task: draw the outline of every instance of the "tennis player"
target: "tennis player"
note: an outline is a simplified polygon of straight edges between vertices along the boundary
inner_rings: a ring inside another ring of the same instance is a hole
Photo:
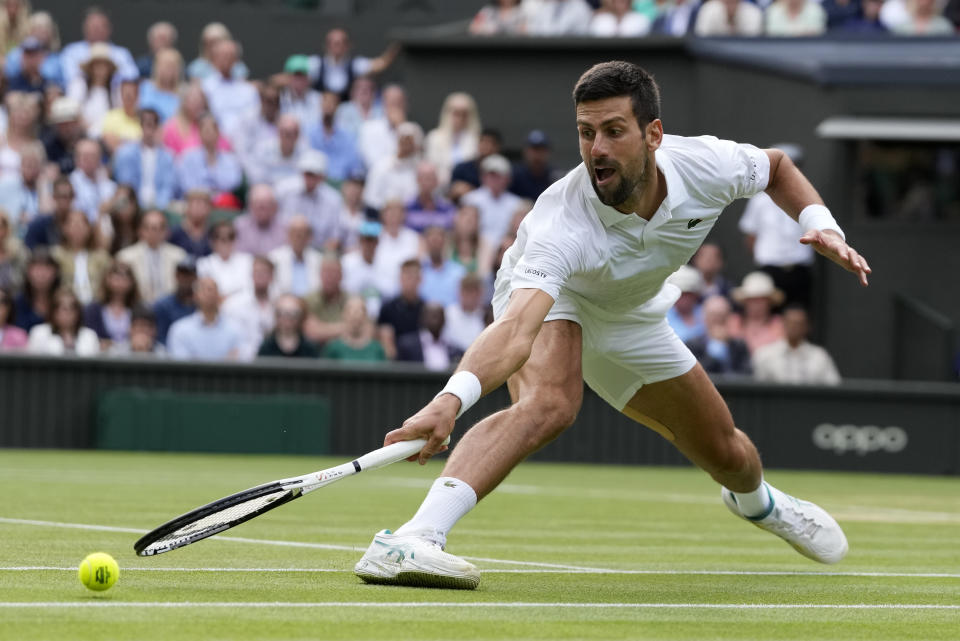
[[[394,532],[380,531],[354,570],[365,582],[474,589],[481,578],[476,566],[443,550],[449,530],[525,458],[563,432],[574,420],[581,404],[583,381],[617,410],[660,433],[722,486],[722,500],[734,514],[784,539],[800,553],[822,563],[836,563],[846,555],[848,544],[839,524],[819,506],[795,498],[764,482],[759,454],[748,436],[736,428],[727,406],[697,361],[664,320],[680,291],[665,279],[688,261],[730,202],[764,191],[802,226],[801,241],[852,273],[866,286],[871,267],[853,248],[813,187],[783,152],[714,138],[664,135],[661,121],[659,90],[652,76],[634,64],[616,61],[599,64],[582,74],[573,91],[582,163],[545,191],[523,222],[498,274],[493,302],[496,320],[473,343],[444,389],[425,407],[385,437],[385,444],[422,437],[430,440],[418,455],[421,465],[440,450],[459,416],[485,394],[507,382],[513,405],[478,422],[463,436],[414,517]]]

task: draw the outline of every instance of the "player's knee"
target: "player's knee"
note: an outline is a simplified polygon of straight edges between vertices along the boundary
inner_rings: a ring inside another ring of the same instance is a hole
[[[565,394],[561,390],[537,394],[527,399],[522,399],[514,408],[518,411],[523,413],[521,424],[525,426],[531,451],[539,448],[558,437],[564,430],[573,424],[579,411],[581,400],[581,394]]]

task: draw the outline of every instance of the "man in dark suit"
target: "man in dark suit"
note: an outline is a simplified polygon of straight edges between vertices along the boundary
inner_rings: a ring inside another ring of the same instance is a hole
[[[397,340],[397,361],[422,362],[427,369],[442,371],[452,368],[459,360],[462,355],[461,351],[448,344],[442,337],[442,332],[445,321],[444,307],[437,303],[425,303],[422,309],[420,320],[420,330],[402,335]]]
[[[702,305],[702,312],[707,334],[693,339],[687,344],[693,354],[709,374],[733,374],[748,375],[752,373],[751,355],[745,341],[730,336],[727,329],[731,310],[730,302],[722,295],[715,295],[708,298]]]

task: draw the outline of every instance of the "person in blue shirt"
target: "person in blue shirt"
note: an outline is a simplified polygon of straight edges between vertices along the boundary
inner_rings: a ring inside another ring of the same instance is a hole
[[[204,277],[197,280],[194,287],[194,297],[197,308],[196,312],[177,321],[172,325],[167,336],[167,346],[170,356],[177,360],[200,360],[213,361],[236,360],[242,341],[242,332],[231,320],[220,314],[220,296],[216,282],[211,278]]]
[[[880,11],[883,5],[883,0],[862,0],[859,12],[840,23],[835,32],[841,34],[858,34],[884,36],[889,34],[889,30],[880,20]]]
[[[46,81],[61,88],[65,88],[60,61],[59,53],[60,41],[56,25],[49,13],[43,10],[32,13],[28,21],[28,37],[33,37],[41,42],[45,50],[45,55],[40,66],[40,73]],[[8,51],[3,64],[4,74],[9,80],[16,77],[22,70],[24,49],[22,43]]]
[[[166,344],[167,336],[171,326],[177,321],[194,313],[197,309],[194,303],[193,290],[197,277],[196,262],[194,258],[188,256],[177,265],[175,274],[176,288],[174,292],[157,300],[154,304],[153,311],[155,315],[157,335],[157,341],[162,344]]]
[[[340,102],[338,95],[331,92],[325,92],[322,97],[321,108],[321,121],[308,130],[308,139],[311,147],[325,153],[328,159],[327,176],[331,181],[340,182],[352,175],[363,172],[364,167],[352,135],[335,123],[335,114]]]
[[[21,42],[22,57],[19,71],[8,78],[8,91],[15,91],[38,94],[41,98],[45,97],[46,91],[56,85],[43,75],[42,67],[47,53],[46,45],[33,36],[29,36]]]
[[[135,189],[140,207],[165,209],[173,198],[177,179],[173,155],[160,144],[160,121],[158,113],[152,109],[140,109],[139,118],[143,136],[139,142],[132,142],[120,147],[114,156],[114,176],[117,183],[129,185]]]
[[[427,255],[422,264],[422,278],[419,291],[421,298],[427,302],[438,303],[444,307],[456,302],[458,298],[460,282],[467,272],[462,265],[452,260],[446,255],[447,243],[447,235],[445,230],[438,226],[430,226],[424,232],[423,237]]]

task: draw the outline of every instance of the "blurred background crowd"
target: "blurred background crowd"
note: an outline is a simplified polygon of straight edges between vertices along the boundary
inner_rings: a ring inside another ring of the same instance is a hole
[[[505,142],[467,93],[450,93],[433,123],[410,121],[405,87],[377,81],[399,53],[395,46],[369,57],[353,53],[348,32],[335,27],[318,40],[321,51],[293,52],[269,78],[251,78],[240,44],[221,22],[204,27],[196,58],[185,60],[175,24],[159,21],[146,32],[144,51],[131,51],[112,42],[110,15],[95,6],[85,11],[81,41],[61,44],[55,16],[32,9],[29,0],[5,0],[0,8],[0,52],[4,52],[0,144],[0,351],[24,350],[46,355],[135,355],[198,360],[251,360],[258,356],[411,361],[436,370],[450,369],[491,318],[489,305],[495,273],[522,220],[542,191],[567,170],[553,165],[550,138],[537,128],[509,146],[523,150],[513,163],[502,152]],[[673,279],[683,294],[668,319],[709,371],[783,382],[837,382],[840,377],[827,352],[807,341],[813,255],[797,242],[799,229],[763,194],[752,200],[739,224],[757,267],[740,284],[726,281],[723,248],[709,243]],[[779,0],[771,4],[732,0],[653,2],[562,0],[503,1],[484,6],[469,25],[472,34],[519,33],[534,35],[752,34],[811,35],[834,29],[935,34],[955,31],[937,1]],[[951,0],[945,14],[957,18],[957,0]],[[798,163],[803,150],[784,145]]]

